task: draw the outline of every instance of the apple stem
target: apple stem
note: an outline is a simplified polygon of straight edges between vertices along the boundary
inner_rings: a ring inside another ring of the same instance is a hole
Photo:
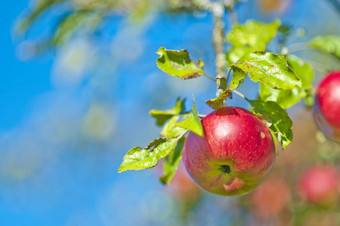
[[[186,132],[189,132],[189,130],[186,130],[186,131],[181,134],[181,135],[176,138],[177,142],[188,133]]]

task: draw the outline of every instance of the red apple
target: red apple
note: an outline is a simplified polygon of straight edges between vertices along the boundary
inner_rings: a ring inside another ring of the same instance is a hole
[[[328,137],[336,141],[340,142],[340,73],[338,70],[337,72],[333,72],[325,76],[322,80],[318,86],[316,93],[316,101],[314,109],[314,117],[318,126],[324,133]]]
[[[202,119],[202,123],[205,135],[206,136],[202,137],[190,132],[185,143],[183,154],[184,163],[188,172],[195,181],[204,189],[210,192],[222,195],[238,195],[246,193],[252,190],[263,181],[271,169],[275,159],[275,146],[270,131],[260,119],[250,112],[244,109],[236,107],[223,107],[211,113]]]
[[[265,218],[272,218],[277,217],[277,215],[287,207],[289,203],[291,197],[289,188],[286,182],[283,179],[275,177],[277,178],[268,179],[257,188],[251,195],[251,208],[252,212],[258,216]]]
[[[339,188],[340,190],[339,181],[339,171],[333,166],[320,165],[318,166],[313,166],[304,171],[299,178],[298,183],[298,189],[301,196],[308,202],[316,204],[329,204],[333,203],[337,201],[339,197]]]

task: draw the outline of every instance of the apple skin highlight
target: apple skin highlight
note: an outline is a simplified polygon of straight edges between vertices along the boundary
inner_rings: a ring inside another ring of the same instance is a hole
[[[224,107],[210,113],[202,121],[205,136],[201,137],[193,133],[189,133],[184,146],[183,155],[184,164],[188,172],[197,184],[205,190],[216,194],[230,196],[245,194],[253,190],[263,181],[270,171],[276,158],[275,147],[271,133],[264,123],[252,113],[244,109],[236,107]]]

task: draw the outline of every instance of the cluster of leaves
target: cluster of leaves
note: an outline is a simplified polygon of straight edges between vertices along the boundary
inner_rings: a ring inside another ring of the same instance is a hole
[[[194,102],[192,110],[187,112],[185,109],[185,99],[178,98],[174,107],[166,111],[152,110],[150,111],[150,115],[155,118],[158,126],[164,126],[161,132],[162,138],[156,139],[149,144],[146,148],[134,147],[126,154],[120,167],[118,172],[122,172],[128,170],[139,170],[154,167],[160,159],[165,158],[164,167],[164,174],[160,179],[162,183],[167,184],[171,183],[180,161],[182,157],[182,151],[184,144],[184,136],[189,130],[201,136],[204,136],[203,128],[196,107],[195,100]]]
[[[208,100],[206,103],[215,110],[222,107],[223,101],[227,98],[232,98],[232,92],[241,85],[248,73],[251,80],[258,82],[267,89],[272,89],[278,92],[293,92],[301,92],[305,93],[305,89],[310,87],[308,83],[312,80],[304,81],[294,73],[293,69],[289,66],[285,57],[269,52],[265,52],[268,43],[276,36],[280,21],[277,20],[272,23],[268,24],[249,21],[243,25],[236,25],[230,32],[227,39],[232,45],[226,54],[230,69],[233,71],[233,77],[228,88],[216,98]],[[201,136],[204,136],[203,129],[194,104],[192,111],[185,114],[184,104],[183,100],[178,99],[175,107],[167,111],[151,111],[150,113],[157,121],[158,126],[164,126],[161,134],[163,138],[157,142],[153,141],[146,149],[138,148],[131,149],[125,156],[119,172],[127,170],[137,170],[143,168],[148,168],[154,166],[160,158],[166,157],[164,168],[164,175],[160,178],[163,183],[170,183],[180,161],[183,145],[183,139],[185,135],[189,130]],[[293,134],[291,130],[292,122],[283,108],[279,98],[275,99],[272,95],[267,95],[265,99],[251,100],[244,98],[250,103],[253,112],[263,120],[267,120],[272,133],[276,135],[284,149],[291,142]],[[205,74],[203,67],[204,63],[200,60],[196,63],[191,60],[187,50],[174,51],[176,50],[167,50],[163,47],[158,50],[157,66],[167,74],[184,79],[196,78]],[[181,114],[190,116],[184,116],[184,121],[178,122]],[[301,98],[306,96],[299,93]],[[293,100],[289,103],[293,105]],[[295,64],[291,65],[298,68]],[[153,149],[149,149],[150,145]]]
[[[268,51],[268,46],[275,38],[280,42],[285,41],[291,32],[289,26],[281,25],[280,21],[276,20],[271,23],[262,23],[250,20],[243,24],[235,24],[230,32],[226,35],[225,39],[229,47],[227,51],[225,60],[232,78],[227,88],[218,97],[205,101],[213,109],[221,108],[226,98],[232,98],[232,94],[244,81],[247,76],[253,81],[259,83],[259,96],[257,100],[244,99],[249,102],[251,110],[268,125],[273,135],[281,144],[283,149],[293,140],[292,123],[285,109],[289,108],[304,99],[307,106],[312,106],[312,101],[314,72],[311,65],[296,56],[289,54],[279,55],[273,52]],[[87,33],[94,32],[101,24],[105,18],[113,14],[126,14],[134,21],[138,21],[146,15],[152,9],[157,8],[178,11],[197,8],[196,0],[118,0],[114,1],[104,0],[39,0],[32,11],[28,11],[18,25],[19,31],[24,32],[30,27],[38,17],[45,13],[53,7],[59,7],[64,10],[61,15],[51,37],[46,46],[60,46],[81,29]],[[185,99],[178,99],[175,106],[171,109],[166,111],[151,110],[150,115],[155,118],[158,126],[164,126],[161,133],[162,137],[151,142],[146,148],[134,147],[126,154],[118,171],[137,170],[154,167],[160,159],[165,159],[164,166],[164,175],[159,179],[165,184],[170,183],[175,173],[182,156],[182,151],[186,134],[190,131],[204,137],[204,133],[196,107],[195,101],[191,111],[185,111]],[[186,50],[168,50],[163,47],[158,50],[157,66],[167,74],[184,79],[190,79],[208,75],[203,70],[203,61],[193,62]],[[336,36],[322,36],[312,39],[309,43],[309,47],[313,49],[328,53],[340,59],[340,38]]]
[[[217,97],[206,101],[208,105],[214,109],[220,108],[226,98],[232,98],[232,94],[244,81],[247,75],[253,81],[259,83],[259,97],[254,101],[242,96],[250,105],[250,109],[267,124],[273,136],[281,145],[284,150],[294,137],[291,128],[293,124],[285,109],[289,108],[304,99],[307,106],[313,105],[313,87],[314,71],[312,66],[298,57],[290,54],[286,55],[280,55],[267,51],[268,44],[277,37],[282,27],[288,28],[278,20],[268,24],[252,21],[235,25],[229,33],[226,39],[230,46],[226,54],[226,61],[229,66],[229,73],[233,73],[228,88]],[[153,167],[161,158],[165,158],[164,169],[164,174],[160,179],[163,184],[170,184],[181,159],[186,132],[191,131],[204,137],[202,126],[194,103],[192,111],[186,113],[184,105],[184,100],[178,99],[175,106],[171,109],[166,111],[151,110],[150,115],[156,119],[158,126],[164,126],[161,134],[163,138],[158,139],[152,142],[144,149],[137,147],[130,150],[125,156],[119,172],[127,170],[136,170]],[[161,46],[158,52],[157,66],[163,71],[170,75],[185,79],[190,79],[205,75],[202,59],[195,62],[190,59],[189,53],[185,50],[168,50]],[[340,58],[340,38],[336,36],[315,37],[310,42],[310,47],[333,55]],[[181,116],[184,120],[179,122]],[[287,36],[291,32],[285,32]]]

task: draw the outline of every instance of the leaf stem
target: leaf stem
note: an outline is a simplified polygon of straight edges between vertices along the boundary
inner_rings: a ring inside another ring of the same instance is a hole
[[[205,73],[203,73],[204,76],[214,81],[215,81],[217,80],[213,77]]]
[[[206,115],[198,114],[199,117],[202,118],[206,117]]]
[[[183,134],[182,134],[176,138],[175,137],[177,143],[182,137],[184,137],[187,132],[189,132],[189,130],[185,130],[187,131],[183,132]]]
[[[236,90],[232,90],[232,92],[233,92],[244,99],[248,101],[249,99],[245,97],[245,95],[240,92]]]

